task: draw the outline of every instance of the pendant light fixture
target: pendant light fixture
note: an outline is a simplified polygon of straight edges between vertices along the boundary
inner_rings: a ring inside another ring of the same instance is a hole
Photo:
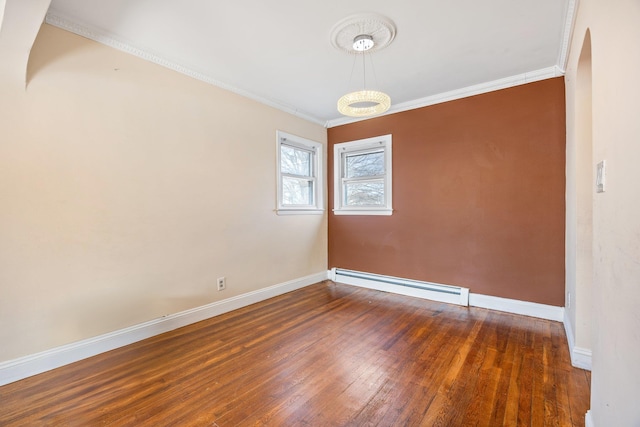
[[[366,117],[384,113],[390,108],[391,100],[389,96],[383,92],[366,89],[366,72],[365,53],[376,45],[371,35],[362,34],[355,37],[352,48],[362,56],[363,70],[363,89],[359,91],[351,92],[343,96],[338,100],[337,105],[338,111],[344,115],[355,117]]]
[[[358,91],[348,93],[340,98],[337,103],[338,111],[344,115],[354,117],[368,117],[384,113],[391,107],[391,98],[383,92],[367,88],[366,62],[365,57],[367,53],[386,47],[395,37],[395,25],[388,19],[378,15],[368,14],[366,15],[354,15],[338,23],[332,31],[332,44],[337,48],[352,54],[362,56],[363,76],[363,89]]]

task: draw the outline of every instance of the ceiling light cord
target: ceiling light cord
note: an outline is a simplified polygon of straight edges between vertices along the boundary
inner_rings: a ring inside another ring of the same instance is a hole
[[[347,90],[354,85],[354,72],[356,67],[357,59],[358,61],[357,55],[354,55],[352,63],[352,65],[350,77],[346,88]]]
[[[366,90],[366,51],[363,51],[362,54],[363,72],[363,89],[361,90]]]
[[[371,72],[372,78],[374,80],[372,80],[374,87],[378,87],[379,85],[378,81],[377,80],[377,76],[374,65],[373,58],[373,54],[370,53],[369,55]]]

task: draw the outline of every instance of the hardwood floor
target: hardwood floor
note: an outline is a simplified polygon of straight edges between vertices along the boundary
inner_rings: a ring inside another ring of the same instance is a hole
[[[563,325],[559,323],[476,308],[461,307],[343,285],[327,281],[43,374],[0,387],[0,426],[11,426],[235,426],[256,425],[291,426],[582,426],[589,404],[590,372],[571,367]]]

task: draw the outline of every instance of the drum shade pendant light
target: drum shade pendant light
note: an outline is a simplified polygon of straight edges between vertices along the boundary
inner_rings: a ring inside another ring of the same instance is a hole
[[[363,67],[363,90],[347,93],[338,100],[337,105],[338,111],[344,115],[354,117],[369,117],[386,112],[391,107],[391,99],[386,93],[366,88],[367,79],[365,57],[368,52],[379,50],[389,44],[395,36],[395,25],[389,20],[379,15],[370,14],[366,15],[357,15],[347,18],[336,25],[332,33],[332,42],[335,47],[347,52],[361,56]]]

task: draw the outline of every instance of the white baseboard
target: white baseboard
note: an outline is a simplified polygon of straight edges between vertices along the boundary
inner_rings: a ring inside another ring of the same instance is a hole
[[[451,303],[466,306],[466,305],[540,318],[560,322],[564,321],[564,308],[560,307],[480,294],[470,293],[468,288],[462,288],[454,286],[424,282],[419,283],[430,284],[439,287],[448,287],[460,289],[461,295],[455,295],[395,285],[391,282],[414,282],[413,280],[359,272],[363,277],[354,277],[337,274],[337,269],[333,268],[329,273],[330,280],[361,287],[442,302]],[[388,284],[383,280],[370,280],[363,278],[367,275],[390,279]]]
[[[192,309],[169,315],[130,327],[48,350],[39,353],[0,363],[0,386],[7,384],[84,359],[194,323],[234,310],[328,279],[328,271],[318,273],[219,301]]]
[[[570,348],[571,356],[572,366],[583,369],[591,371],[592,369],[592,350],[582,348],[573,346],[575,347]]]
[[[595,427],[591,413],[591,412],[592,411],[588,410],[585,416],[585,427]]]
[[[470,293],[469,298],[469,306],[485,308],[494,310],[540,318],[555,321],[562,322],[564,318],[564,308],[560,307],[536,303],[479,294]]]
[[[572,366],[591,371],[592,363],[592,352],[590,350],[575,346],[575,336],[573,332],[571,323],[568,317],[568,312],[565,311],[565,315],[563,321],[567,338],[570,354]]]

